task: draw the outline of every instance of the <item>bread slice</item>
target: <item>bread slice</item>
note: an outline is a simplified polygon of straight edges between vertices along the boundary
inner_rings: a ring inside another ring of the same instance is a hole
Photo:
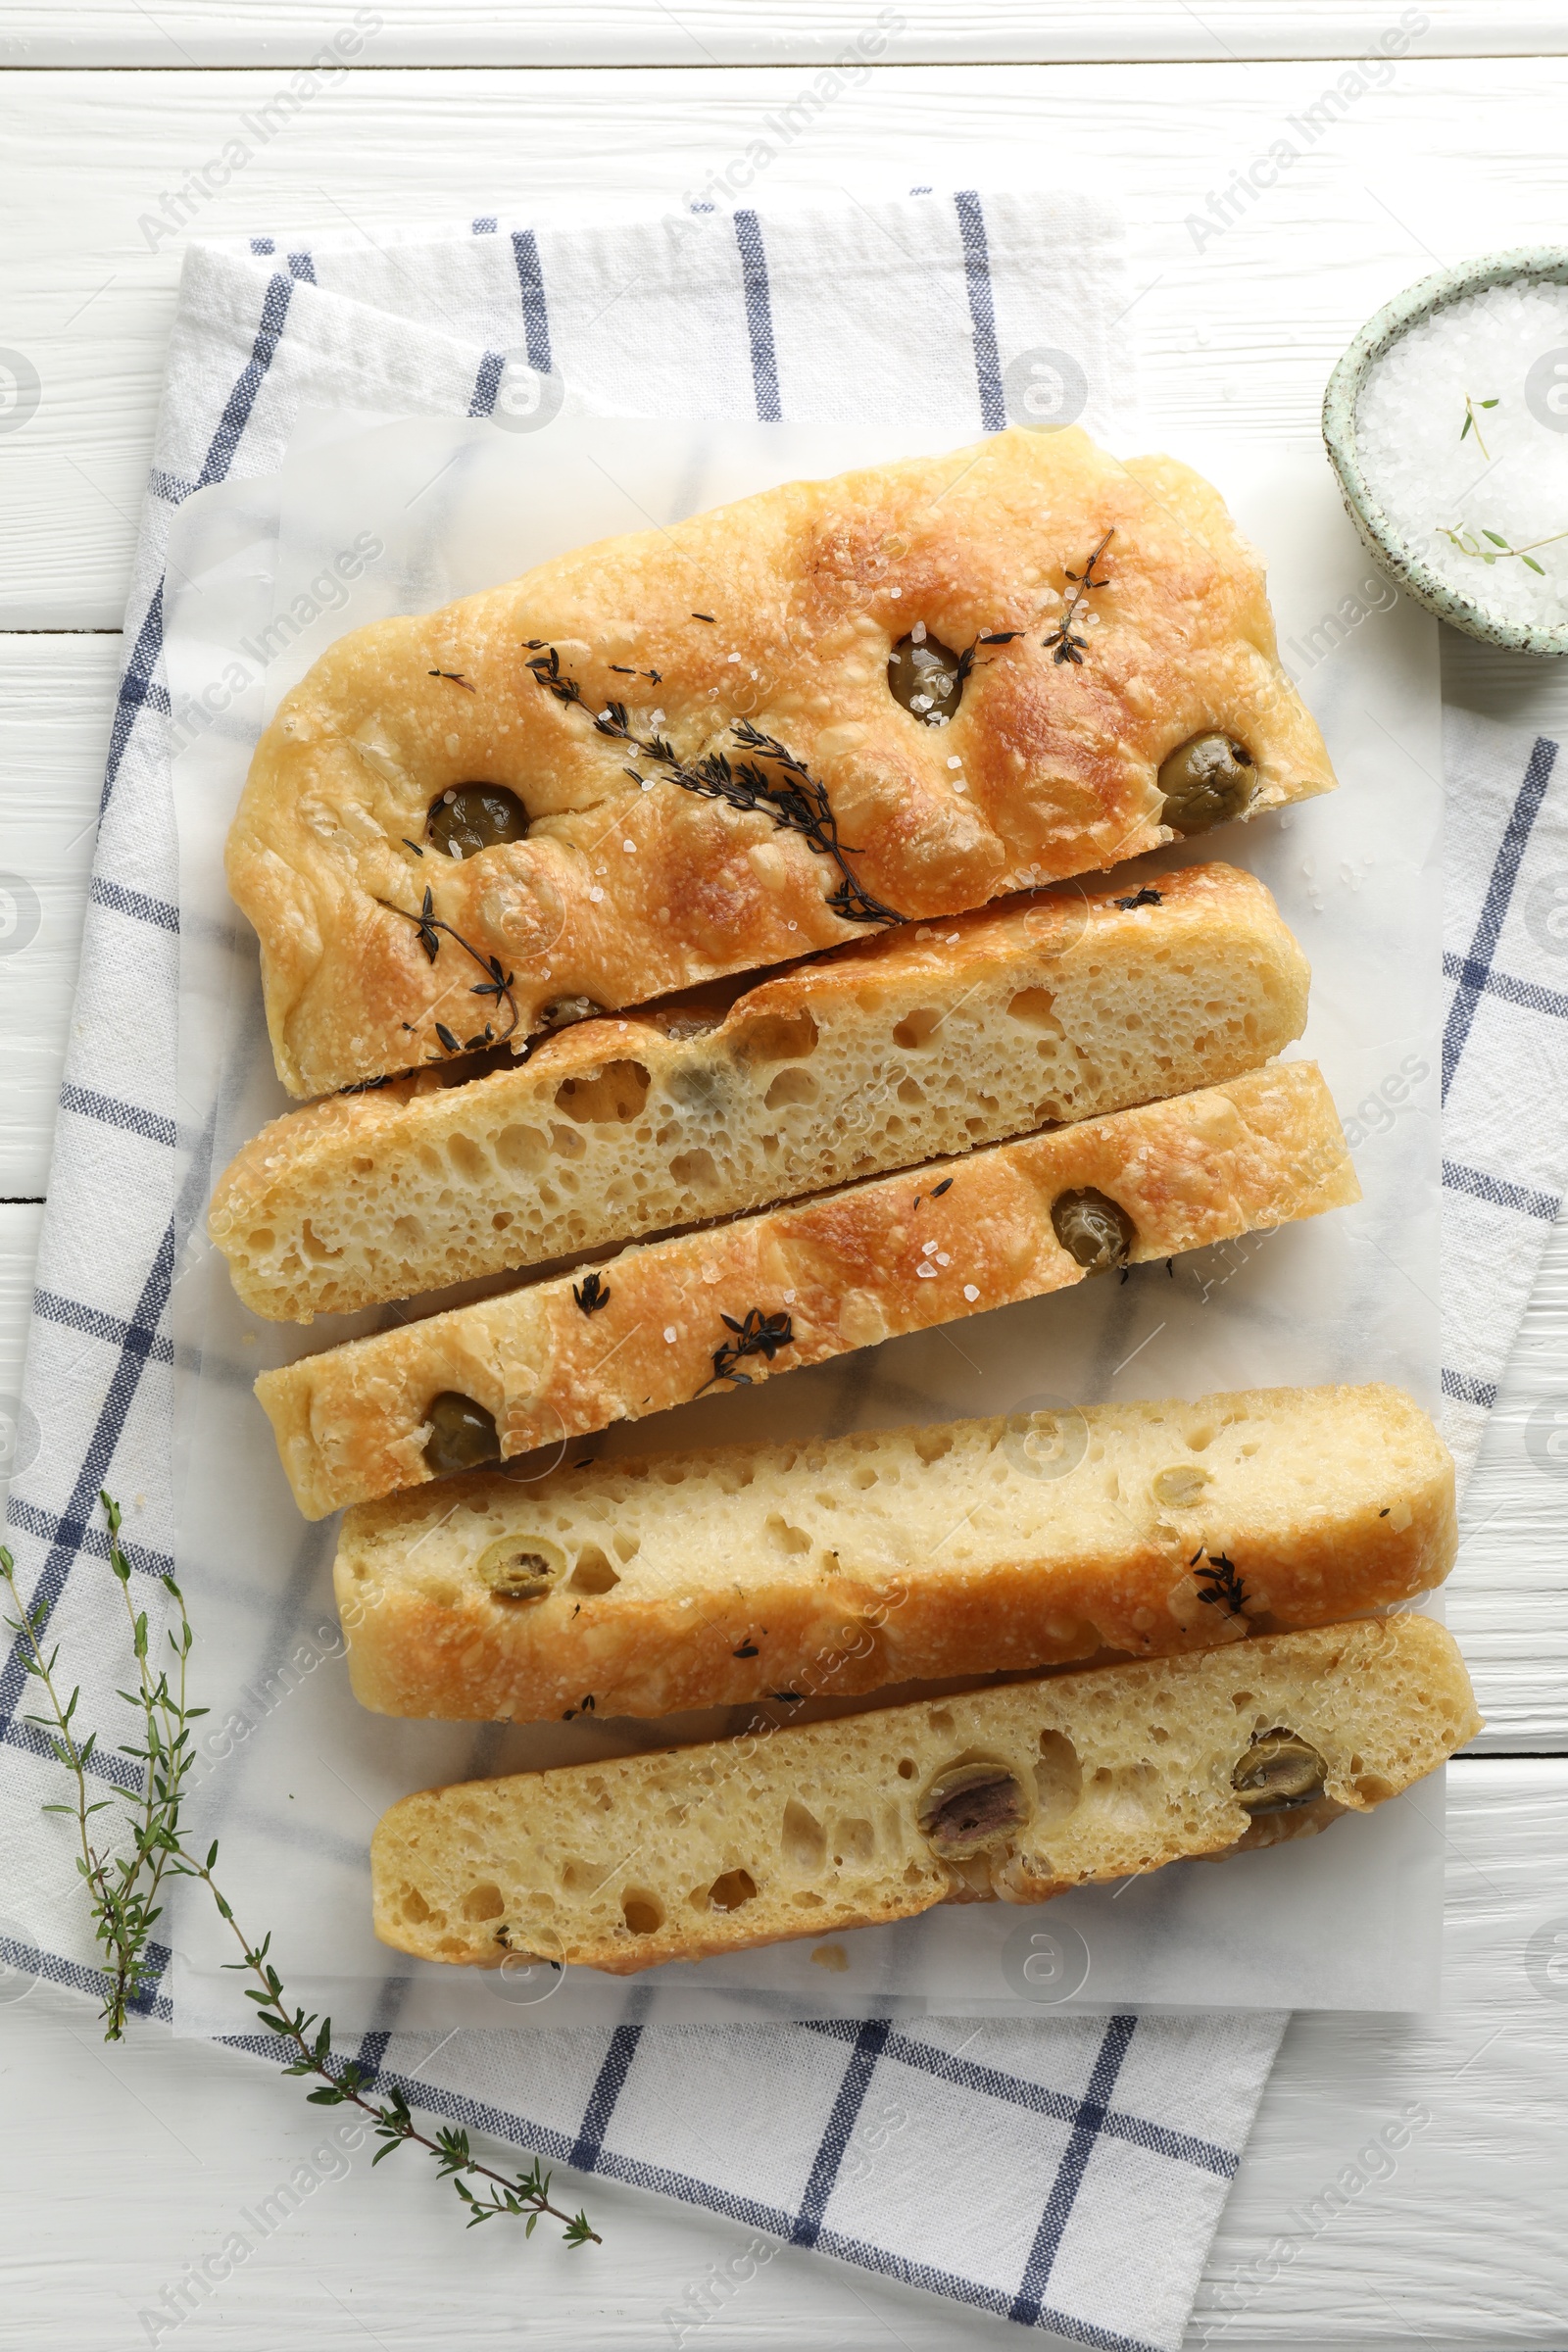
[[[1330,790],[1335,781],[1319,732],[1278,662],[1262,567],[1208,483],[1168,458],[1114,460],[1073,428],[1051,434],[1006,429],[968,449],[778,488],[692,519],[566,554],[507,584],[421,616],[390,618],[342,638],[284,698],[258,747],[227,848],[229,887],[260,937],[267,1012],[279,1078],[292,1095],[318,1095],[444,1055],[489,1034],[524,1039],[575,999],[609,1010],[835,945],[881,921],[929,919],[1125,859],[1183,834]],[[915,691],[916,658],[941,671],[941,692]],[[488,822],[455,821],[483,793]]]
[[[1215,863],[1172,874],[1146,888],[1124,882],[894,931],[769,979],[732,1004],[582,1022],[544,1042],[527,1062],[460,1087],[442,1083],[461,1063],[355,1096],[330,1098],[270,1123],[238,1155],[216,1189],[208,1223],[245,1305],[265,1317],[303,1321],[575,1253],[971,1149],[1052,1123],[1093,1116],[1221,1081],[1275,1056],[1305,1026],[1308,968],[1262,884],[1247,872]]]
[[[1348,1617],[1409,1600],[1445,1579],[1456,1551],[1453,1462],[1428,1418],[1400,1390],[1374,1386],[1258,1391],[873,1432],[790,1446],[753,1445],[562,1469],[531,1487],[483,1473],[355,1508],[342,1525],[334,1573],[353,1688],[361,1703],[391,1716],[541,1720],[578,1712],[652,1716],[775,1694],[846,1695],[904,1682],[1066,1662],[1107,1648],[1144,1656],[1188,1650]]]
[[[1359,1198],[1342,1129],[1315,1064],[1275,1063],[1217,1088],[980,1151],[961,1162],[883,1179],[739,1221],[630,1249],[592,1275],[557,1277],[305,1357],[256,1381],[298,1503],[309,1517],[676,1404],[728,1380],[745,1382],[1081,1281],[1094,1250],[1102,1263],[1145,1261],[1339,1206]]]
[[[711,1742],[447,1788],[406,1797],[383,1816],[370,1842],[375,1933],[387,1944],[424,1959],[495,1967],[513,1951],[626,1975],[651,1965],[908,1917],[947,1901],[1038,1902],[1077,1885],[1152,1871],[1183,1856],[1218,1854],[1319,1829],[1346,1810],[1364,1811],[1422,1780],[1482,1727],[1454,1642],[1431,1619],[1404,1616],[1263,1637],[1238,1647],[1069,1674]]]

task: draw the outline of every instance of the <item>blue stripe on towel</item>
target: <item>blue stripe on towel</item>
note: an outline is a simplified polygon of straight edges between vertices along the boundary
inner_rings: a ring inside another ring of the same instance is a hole
[[[757,414],[760,421],[779,421],[782,417],[768,270],[760,218],[754,210],[738,210],[734,216],[735,236],[740,254]]]
[[[809,2247],[819,2241],[823,2216],[874,2072],[892,2030],[886,2019],[874,2019],[856,2028],[853,2048],[823,2132],[790,2234],[793,2243]]]
[[[1483,907],[1466,963],[1468,976],[1457,987],[1446,1026],[1443,1044],[1442,1097],[1445,1102],[1464,1050],[1512,896],[1532,829],[1549,784],[1557,755],[1557,745],[1547,739],[1538,737],[1532,749],[1521,785],[1495,859]]]
[[[468,410],[469,417],[487,417],[494,414],[496,398],[506,364],[506,354],[487,350],[481,361]]]
[[[1001,431],[1007,422],[999,357],[988,241],[980,196],[975,190],[956,191],[955,198],[962,246],[982,424],[986,432]]]
[[[1526,1189],[1495,1177],[1487,1172],[1445,1159],[1441,1176],[1445,1188],[1518,1213],[1548,1222],[1555,1221],[1561,1203],[1558,1196]]]
[[[1040,2323],[1046,2287],[1096,2142],[1103,2129],[1110,2093],[1136,2028],[1137,2017],[1122,2015],[1109,2019],[1090,2079],[1087,2095],[1079,2107],[1071,2133],[1045,2206],[1020,2287],[1008,2316],[1031,2327]]]
[[[512,239],[524,321],[526,350],[530,366],[542,375],[552,372],[552,348],[548,311],[537,240],[533,230],[513,231]]]

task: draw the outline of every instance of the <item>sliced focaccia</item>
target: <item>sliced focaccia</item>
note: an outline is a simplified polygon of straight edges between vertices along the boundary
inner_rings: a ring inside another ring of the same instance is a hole
[[[655,1964],[906,1918],[948,1901],[1038,1902],[1078,1885],[1145,1873],[1185,1856],[1233,1852],[1320,1830],[1347,1811],[1368,1811],[1430,1774],[1482,1727],[1461,1658],[1446,1629],[1419,1615],[1257,1638],[1244,1646],[1070,1674],[743,1737],[431,1790],[405,1798],[383,1815],[370,1843],[375,1932],[386,1944],[425,1959],[494,1968],[515,1953],[628,1975]]]
[[[1113,1405],[564,1467],[531,1486],[484,1473],[357,1507],[342,1525],[334,1577],[356,1696],[380,1713],[456,1720],[545,1720],[579,1711],[649,1716],[785,1693],[842,1696],[903,1682],[1068,1662],[1107,1648],[1142,1656],[1210,1646],[1397,1605],[1441,1583],[1453,1563],[1455,1537],[1453,1463],[1428,1417],[1399,1390],[1373,1386],[1250,1392]]]
[[[1216,1088],[976,1152],[973,1155],[629,1250],[600,1269],[551,1279],[299,1359],[257,1380],[297,1502],[309,1517],[686,1401],[727,1382],[745,1382],[1066,1286],[1085,1277],[1325,1211],[1360,1197],[1339,1120],[1315,1064],[1276,1063]]]
[[[1275,1056],[1305,1025],[1308,968],[1264,887],[1249,872],[1203,864],[1157,880],[1036,898],[936,925],[906,926],[769,978],[731,1004],[678,1005],[578,1024],[542,1044],[527,1062],[459,1086],[447,1082],[464,1062],[288,1113],[249,1142],[216,1188],[209,1223],[245,1305],[270,1318],[307,1321],[762,1204],[1221,1081]]]
[[[429,615],[385,620],[342,639],[284,699],[259,746],[228,846],[229,886],[261,939],[267,1010],[280,1080],[295,1095],[323,1093],[473,1049],[836,944],[882,922],[952,914],[1333,787],[1319,733],[1278,663],[1261,565],[1205,481],[1167,458],[1115,461],[1073,428],[1054,435],[1006,430],[971,449],[783,487],[661,530],[599,544]]]

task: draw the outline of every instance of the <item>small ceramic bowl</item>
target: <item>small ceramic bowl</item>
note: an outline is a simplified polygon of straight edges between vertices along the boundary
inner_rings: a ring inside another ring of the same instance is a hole
[[[1568,655],[1568,623],[1544,627],[1501,617],[1483,601],[1466,597],[1417,557],[1387,516],[1360,467],[1356,439],[1357,405],[1366,370],[1404,332],[1449,303],[1499,284],[1528,280],[1568,284],[1568,247],[1529,247],[1507,251],[1430,275],[1384,306],[1362,328],[1332,371],[1323,406],[1323,435],[1348,514],[1374,562],[1410,597],[1460,631],[1492,645],[1538,656]]]

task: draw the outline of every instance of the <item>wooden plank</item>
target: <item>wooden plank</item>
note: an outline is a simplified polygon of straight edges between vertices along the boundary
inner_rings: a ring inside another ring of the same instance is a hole
[[[119,637],[0,637],[0,1198],[23,1198],[44,1194],[84,912],[119,652]]]
[[[1568,2102],[1568,2046],[1562,2003],[1538,1996],[1522,1959],[1537,1928],[1567,1911],[1559,1861],[1568,1830],[1568,1764],[1487,1762],[1456,1765],[1449,1774],[1448,1989],[1444,2014],[1424,2020],[1299,2017],[1291,2026],[1210,2258],[1189,2346],[1250,2352],[1312,2346],[1505,2347],[1561,2343],[1561,2117]],[[331,2123],[271,2068],[137,2023],[123,2047],[104,2049],[85,2002],[39,1985],[0,2009],[8,2123],[17,2146],[55,2151],[68,2114],[73,2143],[122,2174],[115,2195],[51,2162],[15,2165],[7,2187],[6,2311],[16,2340],[38,2352],[142,2343],[137,2316],[317,2150]],[[469,2352],[514,2352],[519,2291],[526,2291],[530,2340],[591,2352],[668,2352],[688,2290],[751,2242],[750,2230],[608,2181],[561,2180],[605,2234],[605,2247],[570,2256],[542,2230],[525,2250],[502,2229],[464,2238],[452,2196],[412,2156],[371,2176],[367,2148],[315,2188],[193,2316],[188,2337],[250,2352],[307,2342],[324,2352],[445,2341],[458,2296]],[[722,2323],[684,2340],[729,2352],[1003,2351],[1016,2330],[802,2250],[782,2247],[722,2304]],[[1408,2130],[1394,2166],[1316,2225],[1312,2212],[1380,2129]],[[496,2085],[528,2078],[498,2046]]]
[[[1398,11],[1369,12],[1364,0],[1317,0],[1286,9],[1261,0],[1207,0],[1200,12],[1178,0],[1057,0],[1047,15],[999,0],[957,12],[943,0],[905,0],[880,10],[873,0],[798,0],[787,10],[760,10],[743,0],[683,0],[678,11],[650,0],[532,0],[524,11],[500,0],[477,0],[457,14],[434,0],[383,0],[371,11],[317,0],[162,0],[156,11],[129,11],[105,0],[60,12],[39,0],[13,0],[0,61],[36,67],[303,65],[372,16],[382,22],[354,55],[384,65],[571,65],[816,64],[847,54],[902,62],[1227,61],[1356,57],[1400,22]],[[1561,46],[1563,24],[1556,0],[1518,0],[1489,8],[1480,0],[1426,0],[1402,21],[1425,20],[1417,44],[1426,55],[1549,54]]]
[[[795,84],[774,71],[355,72],[315,98],[172,237],[138,225],[279,86],[270,72],[28,73],[0,77],[0,138],[11,164],[0,213],[0,292],[8,343],[29,357],[44,384],[38,414],[0,442],[9,539],[0,626],[110,626],[120,619],[182,239],[269,231],[308,242],[323,233],[373,237],[395,221],[465,221],[478,212],[678,201],[754,138]],[[1568,62],[1405,59],[1328,129],[1289,130],[1333,83],[1322,65],[886,69],[840,94],[773,159],[755,198],[763,204],[923,183],[1086,182],[1125,205],[1147,428],[1314,436],[1324,377],[1351,332],[1380,302],[1442,260],[1561,233],[1561,124]],[[1283,134],[1301,148],[1293,170],[1223,231],[1207,216],[1208,197]]]
[[[1553,1984],[1531,1939],[1558,1923],[1568,1954],[1568,1911],[1559,1857],[1568,1821],[1568,1764],[1495,1759],[1456,1764],[1449,1772],[1444,2009],[1439,2016],[1397,2021],[1300,2016],[1292,2021],[1207,2266],[1188,2343],[1240,2352],[1266,2345],[1365,2346],[1422,2341],[1431,2348],[1560,2344],[1565,2282],[1557,2208],[1562,2166],[1568,1980]],[[1409,2131],[1402,2148],[1355,2165],[1386,2125]]]
[[[1446,1590],[1447,1620],[1469,1662],[1487,1726],[1478,1747],[1533,1751],[1568,1749],[1568,1577],[1564,1573],[1568,1469],[1543,1442],[1559,1411],[1568,1427],[1568,1218],[1567,1213],[1555,1225],[1464,1503],[1460,1559]]]

